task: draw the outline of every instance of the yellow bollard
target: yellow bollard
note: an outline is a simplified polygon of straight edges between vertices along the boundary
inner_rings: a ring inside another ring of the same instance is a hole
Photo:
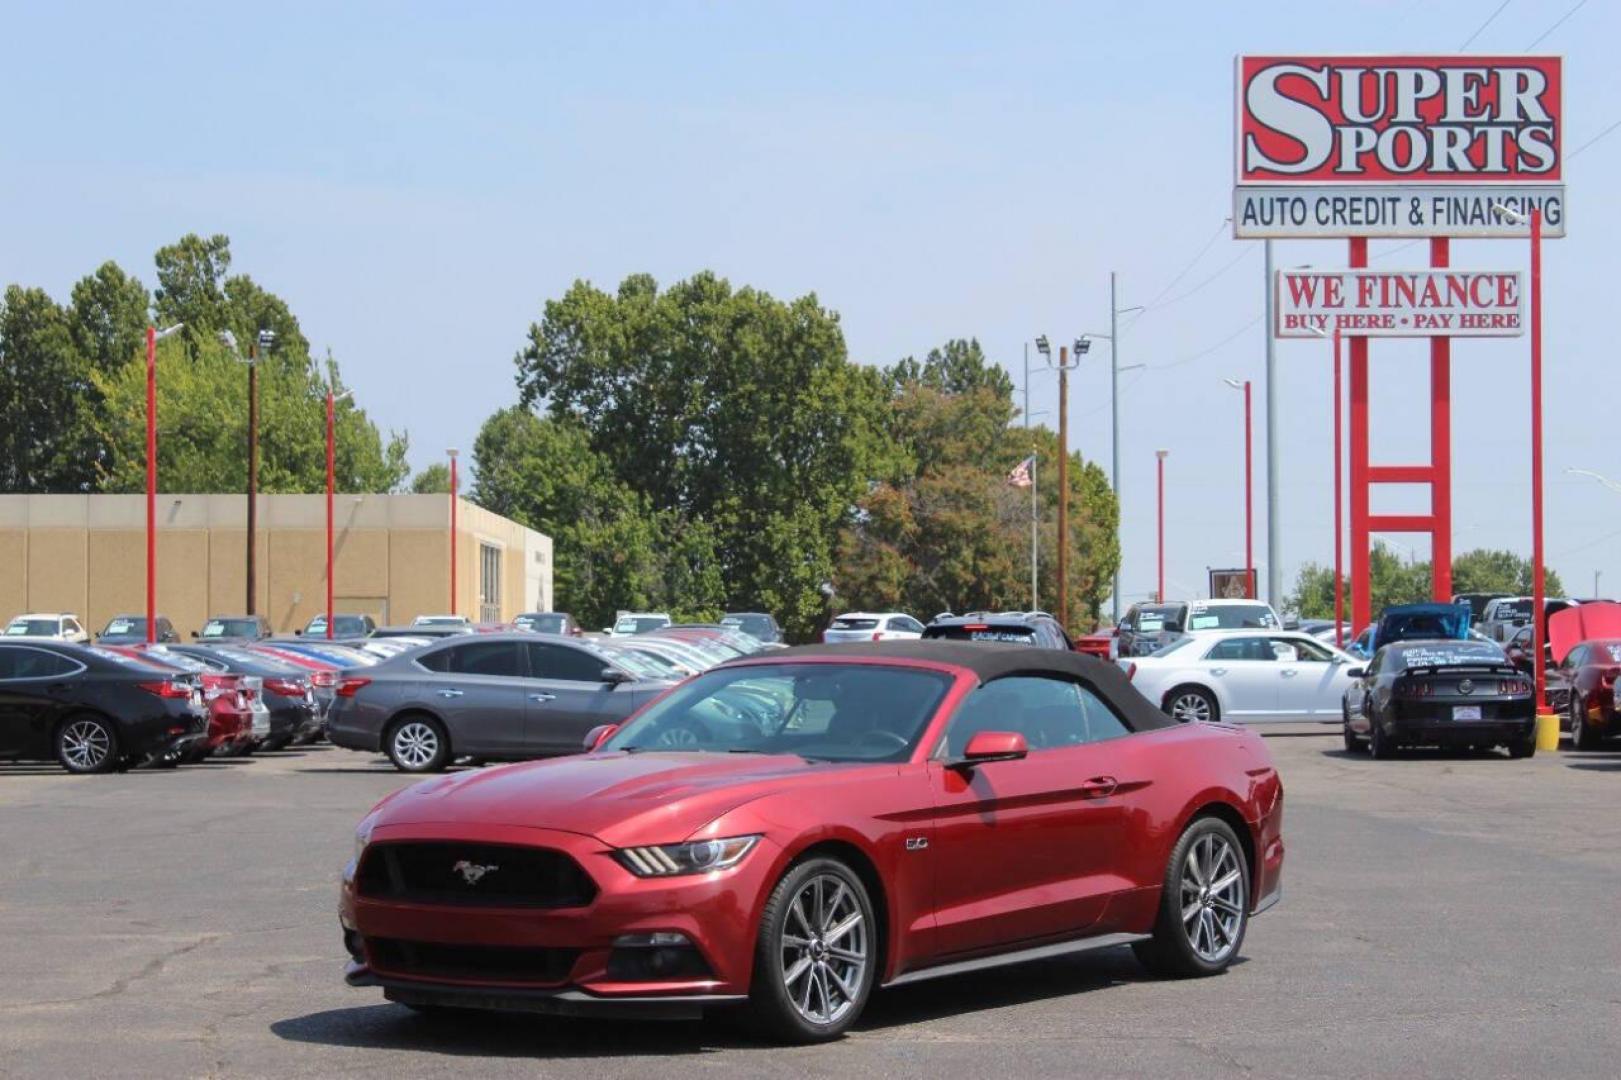
[[[1538,709],[1536,728],[1536,749],[1541,752],[1553,752],[1558,750],[1560,735],[1560,723],[1558,714],[1544,707]]]

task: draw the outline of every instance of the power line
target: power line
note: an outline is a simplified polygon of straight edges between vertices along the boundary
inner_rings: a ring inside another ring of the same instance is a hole
[[[1540,35],[1526,46],[1526,50],[1533,48],[1550,35],[1561,25],[1585,5],[1588,0],[1577,0],[1577,3]]]
[[[1183,358],[1165,364],[1149,365],[1148,371],[1166,370],[1191,363],[1215,352],[1230,343],[1261,322],[1265,312],[1258,314],[1251,320],[1223,339],[1197,352]]]
[[[1173,305],[1196,294],[1225,274],[1243,260],[1253,255],[1258,248],[1254,245],[1246,245],[1240,253],[1214,273],[1189,290],[1160,303],[1151,303],[1145,307],[1145,314],[1156,309]]]
[[[1196,266],[1210,248],[1226,231],[1230,219],[1223,219],[1215,231],[1187,264],[1145,305],[1145,309],[1154,307],[1168,293]]]
[[[1621,118],[1618,118],[1593,137],[1582,144],[1575,150],[1566,155],[1566,160],[1573,159],[1582,152],[1608,135],[1621,126]]]
[[[1503,0],[1503,1],[1470,36],[1459,46],[1459,51],[1466,49],[1502,12],[1513,0]]]

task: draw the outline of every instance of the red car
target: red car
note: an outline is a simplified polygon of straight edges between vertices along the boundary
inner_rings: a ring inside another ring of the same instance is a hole
[[[592,732],[589,754],[438,777],[388,796],[361,821],[340,893],[348,981],[420,1010],[455,1008],[696,1016],[709,1006],[746,1005],[775,1037],[800,1042],[835,1038],[857,1020],[873,989],[993,965],[1129,943],[1151,969],[1177,975],[1215,975],[1237,956],[1249,917],[1279,899],[1283,856],[1281,783],[1264,742],[1249,730],[1217,724],[1177,725],[1133,690],[1117,667],[1069,652],[968,642],[928,641],[803,647],[735,660],[689,679],[617,727]]]
[[[1621,734],[1621,712],[1615,685],[1621,680],[1621,605],[1602,600],[1566,608],[1549,618],[1549,664],[1546,675],[1549,704],[1563,710],[1573,751],[1596,750],[1607,736]]]

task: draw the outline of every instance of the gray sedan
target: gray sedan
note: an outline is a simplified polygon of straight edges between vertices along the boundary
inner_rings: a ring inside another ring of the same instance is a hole
[[[442,770],[455,756],[514,760],[578,752],[592,727],[619,722],[674,683],[647,678],[614,655],[587,642],[525,633],[462,635],[361,668],[343,672],[328,720],[329,737],[336,746],[387,754],[398,769],[410,773]]]

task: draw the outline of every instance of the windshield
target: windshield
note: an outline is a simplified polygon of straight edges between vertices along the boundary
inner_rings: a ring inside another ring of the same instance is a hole
[[[669,620],[663,617],[655,616],[637,616],[635,617],[623,617],[616,622],[614,632],[622,634],[637,634],[659,629],[669,625]]]
[[[553,614],[532,615],[520,616],[515,620],[515,625],[533,632],[551,634],[563,634],[566,630],[566,619],[563,615]]]
[[[253,637],[257,635],[258,628],[257,621],[250,619],[213,619],[206,624],[201,633],[201,638],[240,637]]]
[[[740,631],[761,640],[768,640],[774,636],[770,618],[764,615],[729,615],[720,619],[720,625]]]
[[[1168,606],[1142,607],[1136,616],[1135,628],[1137,632],[1150,633],[1163,630],[1167,621],[1176,622],[1179,611],[1176,606]]]
[[[877,628],[879,620],[875,618],[863,618],[839,617],[834,619],[830,625],[830,629],[837,630],[872,630]]]
[[[7,625],[5,633],[12,636],[56,636],[59,632],[58,621],[49,619],[19,619],[14,620]]]
[[[655,680],[679,678],[672,665],[655,660],[647,654],[629,649],[609,646],[604,644],[596,647],[593,651],[628,671],[640,679],[650,679]]]
[[[1397,666],[1404,668],[1485,664],[1502,664],[1507,662],[1505,654],[1496,644],[1488,642],[1461,641],[1457,642],[1439,642],[1402,646],[1393,650]]]
[[[652,705],[607,743],[606,750],[786,753],[824,761],[901,761],[909,757],[951,683],[943,673],[873,664],[799,663],[743,666],[713,670],[695,678]]]
[[[1501,601],[1494,610],[1494,618],[1498,620],[1529,619],[1532,609],[1532,600],[1528,599]]]
[[[1270,608],[1264,604],[1233,604],[1211,605],[1194,604],[1191,609],[1187,629],[1192,630],[1275,628],[1279,625]]]
[[[145,635],[145,618],[118,617],[110,620],[102,632],[101,636]]]

